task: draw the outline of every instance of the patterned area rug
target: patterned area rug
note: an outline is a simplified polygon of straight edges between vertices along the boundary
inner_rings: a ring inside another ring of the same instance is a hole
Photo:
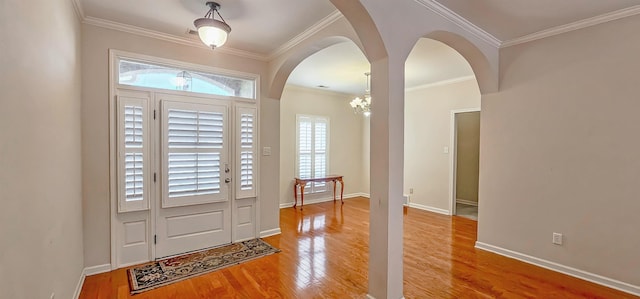
[[[253,239],[220,247],[161,260],[154,262],[138,266],[127,270],[130,285],[131,293],[136,294],[195,276],[210,272],[275,253],[281,251],[260,239]]]

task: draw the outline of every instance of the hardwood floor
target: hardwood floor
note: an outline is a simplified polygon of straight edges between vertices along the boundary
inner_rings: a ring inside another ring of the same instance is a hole
[[[367,293],[368,247],[368,198],[347,199],[342,207],[338,201],[304,206],[302,211],[289,208],[281,210],[281,235],[263,239],[283,251],[276,254],[135,295],[130,295],[125,269],[86,277],[80,298],[134,298],[138,299],[187,298],[364,298]],[[404,227],[404,294],[406,298],[639,298],[624,293],[474,248],[477,222],[465,218],[444,216],[410,208],[405,210]]]

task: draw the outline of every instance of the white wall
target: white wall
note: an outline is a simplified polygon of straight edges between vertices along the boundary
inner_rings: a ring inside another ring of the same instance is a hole
[[[293,180],[295,176],[296,114],[301,114],[325,116],[330,119],[329,162],[329,174],[340,174],[344,176],[345,188],[344,195],[364,192],[362,175],[363,163],[363,114],[354,114],[349,102],[352,97],[348,95],[308,88],[286,85],[281,98],[280,129],[281,134],[280,145],[281,152],[280,169],[280,204],[293,203]],[[331,198],[332,190],[326,193],[305,196],[305,200],[309,200],[321,198]],[[337,194],[340,187],[338,185]]]
[[[264,79],[267,63],[213,51],[209,49],[178,44],[84,24],[82,41],[83,93],[82,119],[84,223],[85,266],[103,265],[110,263],[109,151],[108,49],[114,49],[148,55],[249,73],[258,74]],[[278,177],[272,174],[278,173],[279,161],[279,101],[264,97],[267,82],[261,81],[260,118],[260,145],[272,147],[272,156],[261,156],[260,194],[261,214],[261,232],[279,228],[278,191]]]
[[[640,180],[640,145],[638,115],[640,108],[640,86],[638,79],[640,44],[640,16],[634,16],[501,50],[501,92],[482,96],[481,136],[479,233],[478,241],[529,255],[631,284],[640,292],[640,236],[637,230],[640,226],[638,188]],[[564,246],[552,245],[552,232],[565,234]]]
[[[53,292],[57,298],[72,298],[83,269],[81,178],[80,83],[80,24],[70,0],[34,1],[2,1],[0,6],[0,104],[0,202],[3,206],[0,210],[0,298],[49,298]]]
[[[449,211],[449,181],[450,177],[449,156],[452,152],[444,153],[444,147],[449,147],[451,130],[450,126],[451,118],[451,110],[480,107],[480,92],[477,83],[474,78],[449,84],[430,86],[425,88],[411,89],[405,93],[405,137],[404,194],[410,194],[410,187],[414,191],[410,198],[411,203],[445,211]]]

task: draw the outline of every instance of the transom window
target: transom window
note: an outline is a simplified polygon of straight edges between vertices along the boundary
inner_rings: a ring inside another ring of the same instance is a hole
[[[178,90],[190,92],[255,99],[255,80],[228,76],[184,69],[135,61],[131,60],[120,59],[118,65],[118,83],[125,85],[172,90]]]

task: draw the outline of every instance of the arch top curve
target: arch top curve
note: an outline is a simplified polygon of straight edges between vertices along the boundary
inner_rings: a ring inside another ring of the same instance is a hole
[[[347,22],[353,30],[349,33],[345,32],[336,34],[329,36],[320,37],[316,40],[311,42],[300,49],[293,52],[282,60],[275,63],[271,72],[271,82],[267,93],[268,97],[276,99],[280,98],[286,82],[289,76],[293,70],[298,64],[311,55],[327,47],[343,42],[351,41],[357,45],[364,54],[369,62],[379,60],[387,57],[387,52],[380,34],[372,18],[366,9],[360,1],[352,1],[330,0],[335,7],[341,12]]]
[[[359,41],[355,41],[350,37],[338,35],[334,35],[317,39],[304,47],[290,54],[282,62],[277,69],[273,77],[268,93],[268,97],[276,99],[279,99],[282,93],[289,76],[298,65],[305,59],[319,51],[334,45],[346,42],[352,42],[358,46],[362,51],[362,46]]]
[[[481,50],[473,43],[464,37],[453,32],[441,30],[436,30],[419,37],[422,38],[429,38],[441,42],[455,50],[463,56],[466,61],[470,64],[476,78],[481,94],[497,92],[499,88],[499,83],[498,70],[492,66],[489,60]]]
[[[375,61],[387,57],[388,55],[382,38],[375,23],[367,10],[360,1],[352,1],[330,0],[333,5],[341,12],[354,29],[362,44],[362,49],[369,62]]]

